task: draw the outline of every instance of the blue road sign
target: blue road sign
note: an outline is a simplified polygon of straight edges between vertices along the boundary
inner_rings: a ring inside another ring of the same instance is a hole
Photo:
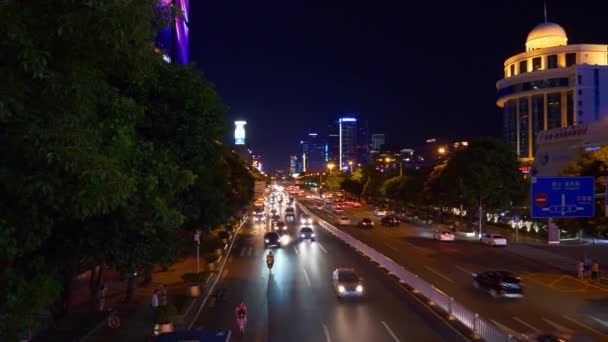
[[[532,217],[537,218],[555,218],[578,217],[590,217],[594,216],[595,202],[595,191],[594,187],[595,183],[594,177],[532,177],[531,182],[531,199]]]
[[[521,222],[521,217],[518,215],[514,215],[513,218],[513,222],[517,223]]]

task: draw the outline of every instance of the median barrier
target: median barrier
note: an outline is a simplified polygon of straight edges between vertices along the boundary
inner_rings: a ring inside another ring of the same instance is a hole
[[[353,237],[344,231],[337,228],[311,212],[308,208],[297,202],[298,207],[304,212],[310,216],[315,217],[319,225],[335,236],[339,238],[371,259],[389,271],[409,286],[416,292],[420,293],[435,305],[441,308],[448,314],[450,318],[456,319],[468,328],[478,337],[485,341],[494,342],[502,342],[513,341],[514,337],[509,334],[490,322],[484,319],[432,285],[406,269],[381,253],[370,247],[361,241]]]

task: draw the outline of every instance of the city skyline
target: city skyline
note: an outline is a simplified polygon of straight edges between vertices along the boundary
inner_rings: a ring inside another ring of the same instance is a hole
[[[544,21],[543,1],[518,0],[505,3],[484,2],[468,5],[449,3],[438,6],[432,3],[405,3],[391,2],[375,7],[366,2],[324,4],[325,11],[317,11],[319,4],[313,1],[297,5],[275,2],[254,5],[243,2],[191,3],[191,17],[198,18],[190,24],[191,59],[215,84],[224,101],[230,106],[227,122],[242,117],[248,119],[250,142],[264,159],[268,169],[285,168],[287,157],[298,154],[299,138],[308,131],[323,131],[330,116],[353,112],[369,120],[370,132],[382,132],[391,138],[391,143],[408,146],[435,136],[458,140],[470,140],[477,136],[489,135],[499,137],[501,133],[501,110],[496,104],[496,81],[504,76],[504,60],[524,50],[526,36],[535,26]],[[608,4],[597,2],[592,6],[574,6],[555,1],[547,1],[548,21],[559,23],[568,32],[569,44],[608,42],[601,16]]]

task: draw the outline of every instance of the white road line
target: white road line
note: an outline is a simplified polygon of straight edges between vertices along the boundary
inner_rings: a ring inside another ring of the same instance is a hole
[[[515,316],[514,315],[513,320],[514,320],[525,326],[530,329],[536,333],[541,333],[543,332],[539,329],[538,329],[530,324]]]
[[[318,245],[327,255],[328,251],[319,243],[318,244]]]
[[[399,342],[401,342],[400,341],[385,321],[381,321],[382,324],[388,332],[392,337],[394,341]]]
[[[384,243],[387,247],[396,252],[399,252],[399,250],[391,245],[387,243]]]
[[[550,320],[544,317],[541,319],[543,320],[550,325],[561,332],[564,332],[570,334],[574,331],[572,329],[568,328]]]
[[[325,334],[326,340],[327,342],[331,342],[331,340],[328,328],[324,323],[323,325],[323,329]]]
[[[294,247],[293,247],[297,255],[299,256],[300,254],[297,248],[296,247],[295,245]]]
[[[595,333],[599,335],[607,335],[605,334],[600,332],[583,323],[580,322],[566,315],[562,315],[562,317],[572,322]],[[596,318],[591,317],[594,319]]]
[[[254,254],[257,258],[258,254],[258,250],[254,250]]]
[[[240,256],[243,257],[245,253],[246,249],[247,248],[243,247],[242,246]]]
[[[498,327],[507,332],[511,335],[514,336],[522,336],[522,334],[510,328],[503,324],[498,322],[495,320],[490,319],[491,322]]]
[[[303,271],[307,282],[310,287],[312,287],[312,285],[308,275],[305,269]]]
[[[452,283],[454,283],[454,281],[446,276],[437,271],[432,268],[429,267],[425,265],[425,268],[436,275]]]
[[[608,322],[604,320],[598,318],[590,315],[589,317],[593,320],[597,322],[603,326],[606,327],[608,327]]]
[[[453,266],[460,270],[468,274],[472,274],[473,272],[457,265],[455,265]]]
[[[248,250],[248,251],[247,255],[250,256],[252,255],[253,249],[251,246]]]

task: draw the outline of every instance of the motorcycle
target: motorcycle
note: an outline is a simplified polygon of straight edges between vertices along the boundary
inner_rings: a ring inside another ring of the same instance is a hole
[[[269,270],[271,270],[273,266],[274,262],[274,260],[272,259],[267,259],[267,266]]]
[[[237,325],[242,336],[243,335],[244,335],[245,326],[247,321],[245,314],[242,313],[238,315],[237,321]]]

